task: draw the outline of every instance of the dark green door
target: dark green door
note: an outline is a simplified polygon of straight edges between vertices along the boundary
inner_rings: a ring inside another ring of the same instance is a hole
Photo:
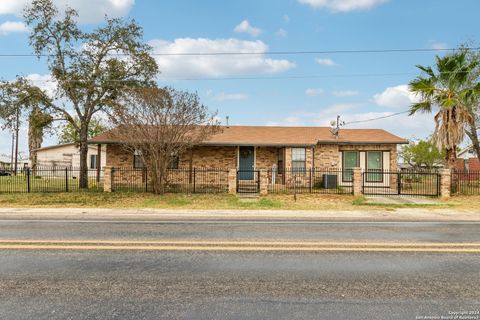
[[[239,179],[242,180],[253,180],[254,178],[254,147],[248,147],[243,146],[239,147]]]

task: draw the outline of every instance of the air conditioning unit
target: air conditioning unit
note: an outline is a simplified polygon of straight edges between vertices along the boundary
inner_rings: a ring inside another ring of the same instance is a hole
[[[336,189],[338,185],[338,179],[337,175],[325,174],[323,174],[322,187],[325,189]]]

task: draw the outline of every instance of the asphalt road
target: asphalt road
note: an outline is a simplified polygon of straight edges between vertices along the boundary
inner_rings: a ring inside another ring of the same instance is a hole
[[[0,319],[428,319],[436,319],[468,313],[464,319],[480,319],[480,223],[404,223],[276,222],[236,222],[188,221],[150,222],[0,221]]]

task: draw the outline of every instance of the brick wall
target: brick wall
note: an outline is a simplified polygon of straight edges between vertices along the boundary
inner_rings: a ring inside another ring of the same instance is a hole
[[[133,167],[133,153],[131,153],[126,150],[121,145],[117,145],[111,144],[113,145],[106,145],[106,165],[112,167],[126,167],[130,168]]]
[[[207,146],[203,147],[196,147],[189,151],[188,151],[180,157],[180,167],[190,167],[190,161],[192,161],[192,167],[203,168],[235,168],[237,165],[237,147],[224,147]]]
[[[256,150],[256,168],[259,169],[264,169],[271,170],[273,164],[277,164],[278,158],[277,159],[278,152],[278,148],[274,147],[257,147]]]
[[[341,163],[340,162],[341,160],[339,156],[339,145],[318,145],[315,149],[314,155],[314,159],[315,167],[318,168],[328,169],[329,168],[339,168]]]
[[[341,161],[340,152],[349,150],[362,151],[369,151],[378,150],[390,152],[390,168],[384,168],[387,170],[393,171],[397,170],[397,147],[394,145],[318,145],[314,148],[306,147],[306,168],[314,167],[323,169],[338,168],[341,166]],[[237,168],[237,147],[233,146],[223,147],[206,146],[204,147],[196,147],[192,150],[188,151],[180,157],[179,167],[184,168],[190,167],[190,161],[193,167],[202,168]],[[106,165],[114,167],[126,167],[131,168],[133,165],[133,155],[125,150],[119,145],[107,145]],[[256,169],[271,169],[273,164],[277,164],[278,147],[256,147]],[[291,147],[285,147],[285,155],[284,164],[287,168],[291,167],[292,155]]]
[[[478,159],[476,158],[471,158],[467,159],[457,159],[455,168],[460,171],[465,171],[465,163],[467,163],[468,167],[468,171],[471,171],[476,172],[480,171],[480,164]]]
[[[229,168],[236,167],[237,157],[236,153],[237,147],[211,147],[197,147],[180,156],[179,167],[186,168],[190,167],[190,162],[192,159],[192,166],[200,168],[204,167],[207,168]],[[107,154],[106,156],[107,166],[129,168],[133,167],[133,154],[120,145],[107,145]]]

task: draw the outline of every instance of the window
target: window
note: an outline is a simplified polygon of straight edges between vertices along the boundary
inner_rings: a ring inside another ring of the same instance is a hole
[[[279,174],[283,174],[284,164],[284,150],[283,148],[279,148],[278,151],[277,160],[278,158],[277,165],[277,173]]]
[[[133,167],[136,168],[144,168],[144,164],[142,158],[142,154],[140,150],[135,150],[133,157]]]
[[[343,181],[346,182],[352,182],[353,180],[353,172],[352,168],[359,167],[359,153],[356,151],[344,151],[343,154],[343,171],[344,169],[343,177]]]
[[[303,173],[305,172],[306,162],[306,149],[304,148],[292,148],[292,168],[293,172],[298,173],[300,172]]]
[[[168,168],[171,169],[178,169],[179,167],[179,157],[177,156],[172,156],[170,161],[169,166]]]
[[[383,167],[383,156],[382,152],[378,151],[371,151],[366,153],[366,168],[367,172],[366,181],[369,182],[382,182],[383,180],[383,173],[382,175]]]
[[[90,169],[97,169],[97,163],[98,155],[90,155]]]

